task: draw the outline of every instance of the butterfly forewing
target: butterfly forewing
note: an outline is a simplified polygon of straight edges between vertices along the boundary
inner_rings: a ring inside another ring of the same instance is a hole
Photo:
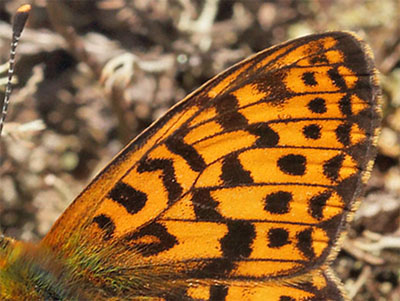
[[[325,267],[334,256],[333,251],[342,229],[367,178],[375,152],[374,141],[379,123],[378,86],[370,52],[359,39],[350,33],[334,32],[308,36],[282,44],[259,53],[220,74],[183,100],[124,149],[96,178],[59,219],[41,244],[63,254],[76,247],[71,241],[89,243],[93,249],[105,248],[107,257],[125,257],[119,264],[134,271],[140,269],[149,279],[161,274],[164,286],[148,292],[149,296],[168,298],[210,300],[267,300],[301,300],[340,299],[345,298],[335,284],[335,279]],[[135,294],[145,296],[148,291],[138,289]]]

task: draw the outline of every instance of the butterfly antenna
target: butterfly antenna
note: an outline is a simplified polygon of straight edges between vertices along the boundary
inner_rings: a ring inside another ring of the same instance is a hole
[[[0,122],[0,137],[1,137],[4,124],[7,114],[10,97],[12,90],[12,85],[11,81],[14,73],[14,69],[16,50],[20,37],[26,23],[29,13],[31,9],[31,5],[26,4],[19,7],[14,17],[12,29],[12,38],[10,52],[9,65],[8,72],[8,76],[2,110]]]

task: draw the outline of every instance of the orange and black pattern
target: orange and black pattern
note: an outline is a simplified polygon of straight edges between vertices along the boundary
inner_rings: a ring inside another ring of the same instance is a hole
[[[107,250],[108,262],[123,257],[119,265],[135,274],[135,281],[144,285],[124,292],[126,298],[152,297],[156,300],[342,300],[346,298],[338,282],[328,267],[337,250],[337,243],[368,177],[374,157],[380,117],[377,79],[370,52],[361,40],[349,33],[332,32],[303,37],[263,51],[236,65],[211,80],[174,107],[124,149],[97,177],[64,213],[40,245],[62,256],[71,252],[68,248],[77,248],[71,241],[84,241],[92,245],[88,248]],[[77,234],[73,229],[79,229],[79,240],[72,238]],[[107,289],[115,292],[115,286]]]
[[[255,299],[258,293],[262,301],[275,285],[280,295],[282,286],[290,295],[281,295],[275,300],[319,300],[328,296],[335,300],[341,296],[332,279],[321,267],[328,262],[348,216],[367,178],[375,153],[375,140],[380,119],[377,101],[379,91],[373,63],[363,43],[349,33],[333,32],[301,38],[264,51],[242,62],[210,81],[175,107],[127,147],[81,195],[62,217],[43,242],[56,248],[64,241],[55,233],[62,228],[87,226],[82,235],[98,231],[102,233],[102,240],[95,243],[106,245],[116,241],[124,242],[129,250],[138,254],[138,261],[171,266],[179,270],[180,276],[203,284],[189,286],[168,293],[203,300],[224,300]],[[318,288],[313,279],[305,279],[313,273],[325,283]],[[302,293],[296,299],[296,290]]]

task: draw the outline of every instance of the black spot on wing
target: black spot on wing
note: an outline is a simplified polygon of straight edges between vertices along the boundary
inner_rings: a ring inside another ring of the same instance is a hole
[[[290,175],[304,175],[306,170],[306,157],[302,155],[293,154],[289,154],[289,155],[282,156],[282,157],[278,159],[278,166],[282,172],[283,172]]]
[[[282,228],[272,228],[268,231],[267,235],[268,243],[268,247],[273,248],[279,248],[285,245],[290,244],[289,235],[288,231],[286,229]]]
[[[220,240],[222,252],[224,257],[228,258],[233,260],[250,256],[252,250],[251,245],[256,236],[254,225],[249,222],[245,221],[228,221],[227,225],[228,227],[228,233]]]
[[[313,249],[312,232],[312,228],[309,228],[302,231],[297,234],[297,247],[303,254],[303,255],[309,259],[311,259],[315,258],[315,254]]]
[[[303,134],[306,138],[316,140],[320,138],[321,136],[321,126],[317,124],[311,124],[303,127]]]
[[[112,199],[115,202],[123,206],[129,214],[134,214],[138,212],[145,206],[147,199],[147,195],[140,191],[135,189],[129,185],[121,181],[116,184],[108,194],[108,198]]]
[[[351,143],[351,139],[350,137],[352,125],[348,123],[343,123],[345,124],[341,124],[335,129],[335,133],[338,140],[345,146],[349,146]]]
[[[347,88],[346,82],[345,81],[342,76],[338,71],[337,67],[334,67],[328,71],[328,75],[335,85],[337,87],[342,90],[346,90]]]
[[[315,113],[322,114],[327,112],[326,102],[325,99],[318,97],[317,97],[313,99],[307,105],[309,110],[313,113]]]
[[[323,217],[323,211],[325,207],[327,202],[331,196],[331,192],[327,191],[324,192],[319,194],[312,197],[309,202],[310,215],[318,220],[321,220]]]
[[[218,258],[206,261],[200,269],[195,269],[187,273],[189,277],[201,279],[208,278],[215,278],[226,277],[230,272],[236,268],[237,264],[230,259],[226,258]]]
[[[340,154],[326,161],[323,165],[323,172],[326,177],[334,181],[337,181],[339,177],[339,172],[342,166],[343,162],[345,158],[343,154]]]
[[[215,106],[218,113],[217,122],[226,130],[230,130],[240,128],[244,128],[248,123],[247,119],[243,115],[237,111],[238,107],[238,102],[235,96],[231,94],[227,94],[220,97],[215,101]]]
[[[339,101],[339,108],[341,112],[343,115],[348,117],[352,115],[352,109],[351,105],[350,96],[349,94],[345,94]]]
[[[127,235],[125,238],[130,249],[134,249],[141,253],[144,256],[151,256],[170,249],[178,243],[176,237],[170,234],[167,230],[165,226],[159,223],[153,222],[136,231],[131,234]],[[144,237],[147,237],[149,242],[141,242],[135,243],[135,240],[139,240]]]
[[[206,168],[206,164],[204,160],[200,154],[196,150],[193,146],[188,144],[183,141],[183,138],[186,133],[181,132],[177,132],[169,137],[165,142],[168,149],[172,152],[182,157],[195,172],[200,172]]]
[[[95,223],[99,226],[98,227],[104,231],[104,235],[103,239],[106,241],[111,239],[113,236],[115,229],[115,225],[111,218],[103,214],[102,214],[95,216],[93,219],[93,223]]]
[[[228,289],[229,287],[225,285],[211,285],[210,290],[210,296],[209,300],[212,301],[221,301],[225,300],[228,293]]]
[[[342,199],[346,204],[346,205],[350,204],[354,197],[357,191],[357,189],[361,190],[363,186],[360,186],[360,178],[359,180],[360,174],[358,173],[355,174],[339,182],[336,187],[335,191],[340,195]],[[346,210],[350,210],[349,206]]]
[[[292,193],[284,191],[279,191],[268,194],[265,198],[264,203],[265,203],[264,208],[264,210],[271,214],[284,214],[289,212],[290,204],[290,203],[293,199]]]
[[[195,214],[197,219],[203,221],[220,221],[223,219],[222,215],[218,212],[217,208],[218,204],[212,197],[210,191],[206,189],[195,189],[192,194],[192,200]]]
[[[221,179],[228,185],[233,185],[250,184],[254,182],[249,171],[245,170],[240,162],[237,154],[230,154],[225,157],[222,163],[222,170]]]
[[[159,170],[162,170],[163,173],[162,178],[163,183],[168,193],[168,197],[169,205],[173,204],[181,195],[183,190],[179,183],[177,182],[175,174],[175,170],[173,166],[173,162],[171,160],[163,159],[145,159],[140,162],[137,169],[139,173],[146,172],[151,172]]]
[[[329,62],[329,61],[326,56],[325,53],[318,53],[320,54],[314,55],[309,59],[311,64],[316,65],[324,64],[328,64]]]
[[[255,123],[248,126],[247,131],[252,134],[258,136],[255,145],[257,147],[263,148],[276,146],[278,144],[280,136],[273,130],[270,127],[267,123]]]
[[[302,79],[304,84],[308,86],[314,86],[318,84],[315,78],[315,76],[314,72],[304,72],[302,75]]]

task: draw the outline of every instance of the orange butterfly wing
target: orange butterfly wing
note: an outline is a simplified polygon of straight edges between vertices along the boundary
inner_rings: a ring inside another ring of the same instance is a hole
[[[334,32],[303,37],[263,51],[236,65],[211,80],[175,106],[131,143],[103,170],[62,215],[41,243],[60,254],[70,254],[82,242],[91,250],[105,249],[99,256],[109,263],[116,262],[137,272],[138,280],[149,279],[149,289],[137,288],[136,295],[157,297],[174,296],[183,299],[215,300],[216,295],[226,299],[269,300],[283,300],[305,300],[309,298],[339,300],[343,297],[326,265],[335,257],[337,242],[369,175],[375,153],[375,144],[380,120],[379,105],[379,90],[370,52],[352,33]]]

